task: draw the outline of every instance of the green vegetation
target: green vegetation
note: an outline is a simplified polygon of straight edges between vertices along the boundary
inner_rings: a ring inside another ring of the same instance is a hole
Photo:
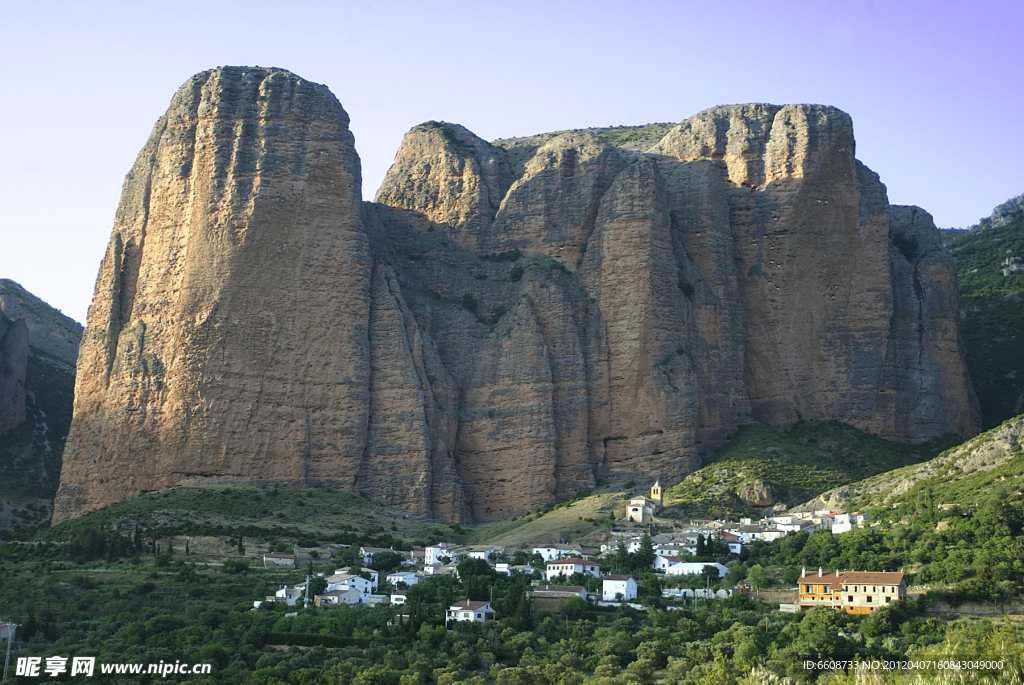
[[[964,314],[961,324],[961,333],[967,353],[967,365],[981,405],[983,428],[991,428],[1024,410],[1024,326],[1024,270],[1013,272],[1008,276],[1002,275],[1003,263],[1009,257],[1024,257],[1024,216],[1000,228],[984,228],[967,231],[943,231],[944,242],[955,258],[960,304]]]
[[[414,127],[414,130],[435,130],[441,133],[447,142],[460,154],[467,156],[475,156],[476,151],[473,145],[462,140],[463,134],[463,127],[446,122],[430,120]]]
[[[670,517],[759,515],[760,510],[750,504],[751,496],[760,492],[776,502],[791,506],[804,502],[829,489],[863,479],[868,476],[930,459],[943,449],[958,443],[960,439],[952,435],[921,445],[908,445],[886,441],[836,421],[824,422],[801,422],[785,433],[763,424],[752,424],[744,427],[717,453],[707,460],[705,466],[665,492],[666,511],[659,515]]]
[[[928,615],[929,600],[894,606],[860,618],[819,608],[805,614],[783,614],[739,593],[726,601],[698,601],[666,612],[659,582],[642,566],[652,554],[647,539],[637,555],[613,554],[603,567],[642,574],[644,610],[570,603],[559,612],[529,611],[529,576],[501,577],[480,560],[462,561],[458,575],[427,579],[409,589],[405,606],[294,608],[269,603],[252,611],[252,600],[262,599],[281,585],[298,583],[305,572],[257,569],[234,557],[213,565],[170,552],[153,556],[126,542],[129,558],[68,562],[73,542],[12,543],[0,548],[0,603],[21,627],[19,637],[28,643],[16,656],[96,656],[99,663],[205,662],[213,665],[211,674],[188,682],[283,684],[381,683],[389,685],[416,683],[519,683],[686,684],[756,682],[785,677],[796,683],[833,682],[802,666],[805,660],[823,658],[897,659],[928,654],[979,658],[996,652],[1019,675],[1024,667],[1024,630],[1014,624]],[[793,535],[761,548],[748,560],[731,562],[726,585],[746,577],[759,588],[787,583],[800,565],[869,569],[901,563],[902,557],[887,548],[894,539],[871,529],[834,537],[826,533]],[[997,541],[1019,524],[1020,510],[986,511],[957,529],[983,545],[985,536]],[[490,600],[499,620],[486,624],[450,623],[446,630],[443,608],[461,599]],[[934,541],[924,520],[900,534],[913,555]],[[574,576],[565,582],[593,585],[594,581]],[[1020,580],[1018,571],[1001,584]],[[157,682],[151,675],[132,682]]]
[[[916,510],[923,497],[941,510],[958,508],[962,511],[971,510],[993,499],[1003,501],[1015,497],[1017,492],[1024,490],[1024,450],[1020,442],[1024,424],[1023,414],[953,449],[948,450],[929,462],[894,470],[864,479],[845,488],[844,506],[853,510],[875,510],[884,520]]]
[[[180,535],[231,536],[235,541],[241,533],[248,539],[276,540],[280,538],[385,547],[409,544],[429,544],[442,540],[460,541],[464,537],[456,528],[407,518],[403,512],[388,509],[369,500],[360,494],[324,488],[291,489],[286,487],[243,485],[209,485],[177,488],[139,496],[87,514],[43,533],[41,539],[51,541],[67,541],[84,531],[100,528],[133,530],[138,527],[146,531],[146,538]]]

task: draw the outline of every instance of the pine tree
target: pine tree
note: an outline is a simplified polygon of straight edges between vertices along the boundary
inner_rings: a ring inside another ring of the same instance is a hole
[[[650,567],[654,563],[655,557],[652,541],[649,534],[645,532],[642,537],[639,550],[634,556],[633,562],[634,570]]]
[[[616,572],[621,572],[630,568],[630,556],[623,541],[620,540],[617,547],[614,561],[615,561]]]
[[[237,550],[239,554],[244,556],[245,552],[244,549],[243,536],[240,531],[239,536]]]
[[[698,534],[697,539],[695,552],[695,556],[699,558],[706,554],[706,547],[705,540],[703,534]]]
[[[190,553],[189,542],[190,541],[186,540],[185,550],[185,554],[187,557]]]

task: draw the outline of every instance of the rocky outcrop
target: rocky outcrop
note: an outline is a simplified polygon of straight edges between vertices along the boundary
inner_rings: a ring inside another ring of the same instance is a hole
[[[627,167],[618,177],[602,201],[596,224],[579,276],[605,319],[603,336],[608,350],[607,361],[609,422],[606,430],[604,463],[611,472],[661,474],[672,482],[700,467],[694,443],[698,403],[693,371],[685,349],[687,308],[684,295],[678,286],[678,269],[674,257],[665,183],[655,163],[644,159]]]
[[[1024,194],[1023,194],[1010,199],[994,208],[993,212],[990,216],[983,219],[976,225],[971,227],[972,230],[976,229],[981,230],[989,228],[998,228],[1008,225],[1024,216]]]
[[[525,165],[523,173],[510,188],[497,213],[492,231],[491,248],[496,251],[519,249],[526,253],[546,255],[573,269],[578,267],[590,235],[593,231],[601,199],[625,163],[616,148],[592,133],[565,133],[542,145]]]
[[[462,246],[474,251],[488,251],[491,240],[488,230],[511,183],[511,173],[502,150],[491,145],[460,125],[431,121],[414,128],[404,138],[391,168],[377,194],[376,201],[382,204],[421,212],[433,222],[442,226],[449,236]]]
[[[189,483],[219,480],[273,480],[355,487],[366,444],[371,360],[368,347],[372,259],[360,218],[360,169],[346,115],[335,97],[324,87],[277,69],[222,68],[194,76],[178,91],[126,179],[108,251],[102,263],[79,359],[74,420],[66,451],[53,520],[60,521],[139,493]]]
[[[973,386],[965,373],[961,373],[959,362],[965,355],[959,332],[959,311],[956,273],[952,256],[942,244],[930,214],[917,207],[891,206],[889,210],[891,267],[894,310],[889,338],[893,343],[887,365],[890,372],[888,381],[897,403],[890,415],[894,418],[886,433],[923,440],[941,430],[967,435],[975,433],[981,424],[981,416]]]
[[[66,316],[23,288],[17,283],[8,279],[0,279],[0,311],[10,319],[23,321],[28,328],[29,344],[35,351],[65,363],[72,369],[76,365],[83,328],[79,323]]]
[[[952,430],[975,433],[977,416],[956,332],[955,286],[927,225],[888,206],[883,185],[856,160],[849,116],[830,107],[755,105],[714,108],[673,127],[577,131],[489,144],[459,125],[429,122],[409,131],[374,203],[359,204],[359,167],[343,109],[326,89],[279,70],[224,68],[196,76],[179,91],[129,175],[99,279],[82,350],[75,414],[55,516],[57,522],[141,491],[212,480],[270,480],[359,490],[388,506],[449,521],[516,516],[593,486],[598,476],[679,480],[740,425],[759,419],[781,427],[803,419],[840,419],[885,437],[917,441]],[[898,246],[914,235],[923,252],[907,260]]]
[[[755,478],[754,479],[742,482],[737,488],[737,496],[746,504],[753,507],[762,508],[769,507],[775,504],[777,500],[775,492],[773,488],[759,479]]]
[[[25,383],[26,367],[29,350],[29,335],[28,328],[22,320],[13,321],[4,314],[0,312],[0,435],[21,424],[25,419]]]
[[[0,538],[7,538],[9,529],[23,536],[49,524],[50,511],[60,476],[62,453],[71,422],[77,354],[82,327],[12,281],[0,278]]]

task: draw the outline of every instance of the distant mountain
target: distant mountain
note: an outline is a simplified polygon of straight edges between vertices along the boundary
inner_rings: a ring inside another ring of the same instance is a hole
[[[82,326],[10,280],[0,279],[0,366],[13,383],[0,383],[0,408],[6,408],[7,420],[0,429],[0,539],[25,536],[48,522],[59,479],[64,443],[71,424],[77,354],[82,332]]]
[[[997,207],[992,215],[967,231],[943,231],[943,242],[954,256],[962,318],[961,334],[966,350],[967,366],[978,397],[982,413],[983,429],[991,428],[1024,411],[1024,194]]]

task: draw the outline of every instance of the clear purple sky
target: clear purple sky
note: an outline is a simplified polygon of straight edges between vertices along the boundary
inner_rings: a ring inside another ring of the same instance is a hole
[[[487,140],[579,127],[677,122],[714,105],[750,102],[831,104],[853,115],[858,158],[879,174],[894,204],[918,204],[932,213],[940,227],[968,227],[1000,203],[1024,191],[1024,52],[1024,4],[1016,0],[945,1],[773,1],[455,2],[60,2],[0,0],[0,59],[6,79],[0,113],[0,277],[11,278],[83,323],[126,173],[176,89],[194,73],[221,65],[278,66],[330,87],[348,112],[363,166],[363,196],[371,200],[407,129],[430,118],[460,123]]]

